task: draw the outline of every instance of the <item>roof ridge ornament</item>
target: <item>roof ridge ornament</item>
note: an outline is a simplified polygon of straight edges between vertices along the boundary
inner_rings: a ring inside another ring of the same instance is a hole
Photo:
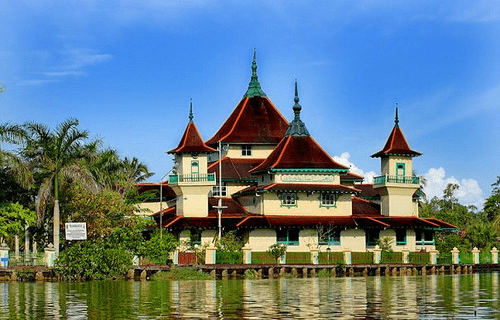
[[[300,113],[302,108],[298,101],[300,101],[298,93],[297,81],[295,78],[295,94],[294,101],[295,103],[293,107],[294,115],[294,119],[290,124],[285,134],[285,136],[308,136],[310,135],[304,123],[304,122],[301,121],[300,117]]]
[[[252,74],[250,82],[247,91],[244,96],[245,97],[251,98],[257,96],[262,97],[266,97],[266,95],[263,91],[261,87],[260,83],[258,79],[257,71],[256,52],[256,48],[254,48],[253,58],[252,65]]]
[[[190,100],[190,107],[189,118],[189,122],[192,123],[193,123],[193,118],[194,118],[192,106],[192,97]]]
[[[395,127],[399,127],[398,111],[398,103],[396,103],[395,118]]]

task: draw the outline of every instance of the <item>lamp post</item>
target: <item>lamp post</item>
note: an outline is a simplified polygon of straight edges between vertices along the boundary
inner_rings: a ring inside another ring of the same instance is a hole
[[[222,173],[221,175],[222,169],[222,144],[220,140],[219,142],[218,152],[219,156],[219,178],[218,176],[219,182],[218,205],[214,208],[217,208],[218,216],[218,239],[220,240],[222,236],[222,209],[227,208],[227,206],[222,206]]]
[[[330,256],[331,248],[329,247],[328,246],[326,250],[327,252],[327,264],[330,264]]]

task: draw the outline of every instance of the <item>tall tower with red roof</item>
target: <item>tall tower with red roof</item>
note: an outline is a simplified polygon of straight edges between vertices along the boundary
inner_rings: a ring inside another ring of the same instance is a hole
[[[411,149],[399,125],[398,110],[396,106],[395,124],[383,149],[372,155],[372,158],[381,158],[381,176],[374,178],[374,188],[379,190],[381,197],[381,211],[382,215],[391,216],[418,216],[418,207],[413,201],[413,194],[420,188],[419,178],[413,175],[413,158],[422,154]]]
[[[214,174],[207,171],[208,163],[208,153],[218,152],[204,143],[193,120],[192,102],[190,106],[189,122],[178,146],[167,153],[174,155],[175,167],[175,173],[169,177],[169,182],[177,196],[176,200],[177,212],[178,215],[199,217],[205,217],[208,213],[208,199],[209,193],[214,185],[216,180]]]

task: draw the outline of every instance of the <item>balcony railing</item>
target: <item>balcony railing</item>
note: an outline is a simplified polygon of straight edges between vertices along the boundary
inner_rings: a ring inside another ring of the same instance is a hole
[[[381,184],[389,183],[410,184],[419,184],[420,182],[420,178],[415,176],[393,176],[386,175],[382,176],[374,177],[374,185]]]
[[[170,175],[169,177],[169,181],[171,184],[175,184],[181,182],[198,182],[215,181],[215,173],[211,173],[207,174],[196,174],[176,175]]]

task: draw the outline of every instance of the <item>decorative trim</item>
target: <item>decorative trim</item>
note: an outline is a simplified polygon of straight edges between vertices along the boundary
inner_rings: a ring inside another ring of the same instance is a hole
[[[350,170],[346,169],[332,169],[312,168],[298,168],[280,169],[276,169],[272,168],[268,171],[275,173],[292,172],[323,172],[334,173],[338,172],[342,173],[346,173]]]

